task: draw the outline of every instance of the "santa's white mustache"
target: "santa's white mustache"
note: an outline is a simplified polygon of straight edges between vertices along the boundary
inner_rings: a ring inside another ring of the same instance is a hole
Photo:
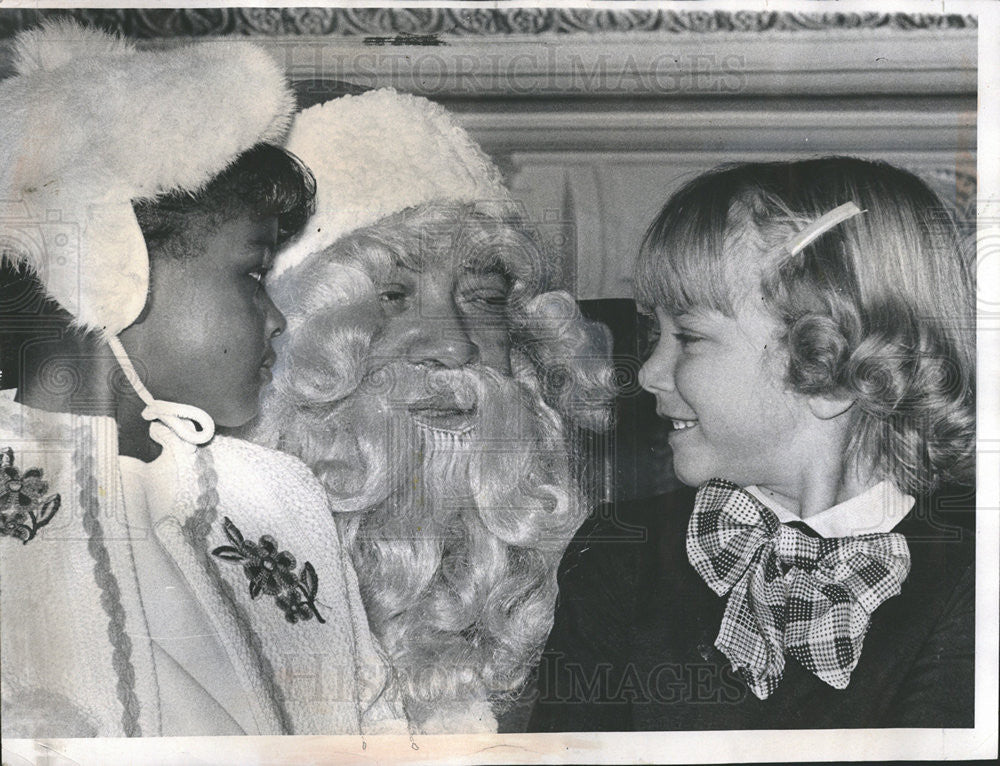
[[[497,390],[515,385],[513,378],[485,365],[476,364],[455,368],[433,368],[401,362],[392,362],[380,366],[369,372],[357,389],[357,393],[367,397],[374,396],[380,398],[396,411],[408,411],[417,421],[450,415],[475,418],[482,403]]]

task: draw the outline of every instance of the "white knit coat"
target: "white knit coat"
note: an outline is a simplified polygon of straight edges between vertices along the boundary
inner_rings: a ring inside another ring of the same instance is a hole
[[[291,456],[238,440],[217,436],[208,447],[193,448],[154,423],[164,453],[149,465],[118,456],[116,424],[110,419],[38,411],[0,397],[0,445],[10,470],[0,474],[0,496],[12,503],[60,498],[59,511],[26,542],[8,534],[0,538],[0,615],[3,733],[4,737],[149,736],[193,734],[326,734],[405,732],[407,728],[392,675],[368,626],[353,570],[346,559],[322,487],[305,465]],[[289,622],[273,597],[262,592],[252,599],[244,562],[225,559],[211,552],[232,542],[223,526],[227,517],[250,542],[267,535],[296,558],[296,574],[310,561],[317,576],[315,607],[323,618]],[[22,481],[31,468],[43,470],[32,482]]]

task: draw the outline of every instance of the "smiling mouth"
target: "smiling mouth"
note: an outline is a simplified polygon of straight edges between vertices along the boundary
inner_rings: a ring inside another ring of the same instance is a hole
[[[686,420],[673,418],[669,418],[673,431],[683,431],[694,427],[698,425],[698,420]]]
[[[462,406],[453,398],[445,396],[435,396],[411,404],[408,408],[408,412],[418,425],[434,430],[462,433],[470,431],[475,424],[477,409],[477,405]]]

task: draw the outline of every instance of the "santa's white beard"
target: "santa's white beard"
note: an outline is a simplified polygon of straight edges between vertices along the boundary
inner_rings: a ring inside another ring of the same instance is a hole
[[[517,691],[541,649],[551,625],[556,590],[555,575],[561,553],[586,514],[570,479],[568,450],[560,417],[543,402],[534,381],[518,381],[486,367],[438,372],[422,381],[403,365],[385,368],[340,405],[329,418],[326,445],[314,438],[306,459],[325,483],[338,510],[346,545],[351,552],[371,625],[389,653],[406,689],[412,715],[419,721],[472,699],[497,699]],[[474,424],[469,430],[419,426],[406,405],[429,392],[444,392],[463,407],[476,404]]]

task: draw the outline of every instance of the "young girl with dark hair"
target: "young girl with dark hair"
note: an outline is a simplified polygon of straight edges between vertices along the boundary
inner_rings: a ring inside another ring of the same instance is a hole
[[[216,426],[241,426],[256,415],[286,321],[262,285],[278,246],[300,231],[313,208],[314,178],[301,162],[279,146],[294,107],[282,69],[249,43],[226,43],[166,52],[139,52],[125,41],[69,23],[55,23],[20,36],[15,45],[18,74],[0,84],[0,132],[13,150],[0,158],[0,195],[13,210],[0,221],[5,349],[5,387],[17,390],[0,398],[0,612],[3,736],[18,737],[323,734],[408,730],[404,713],[394,702],[391,671],[367,623],[355,576],[339,538],[324,490],[305,464],[289,455],[215,433]]]

